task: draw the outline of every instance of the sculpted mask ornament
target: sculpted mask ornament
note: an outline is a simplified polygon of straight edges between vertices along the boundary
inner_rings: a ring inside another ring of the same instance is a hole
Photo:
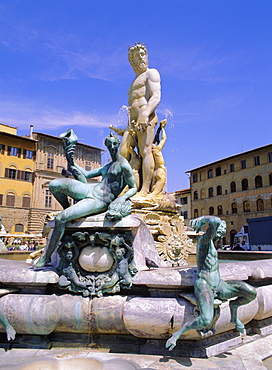
[[[58,285],[62,289],[67,289],[72,292],[79,293],[86,297],[89,296],[96,296],[100,297],[106,293],[114,293],[119,292],[121,288],[129,289],[132,284],[132,279],[136,272],[132,242],[134,238],[131,232],[126,232],[121,234],[101,232],[90,233],[86,231],[84,232],[77,232],[68,237],[64,237],[58,250],[61,260],[58,270],[60,276]]]

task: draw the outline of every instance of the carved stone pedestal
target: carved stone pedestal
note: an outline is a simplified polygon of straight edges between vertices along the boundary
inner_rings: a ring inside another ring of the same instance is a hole
[[[159,267],[161,263],[153,238],[148,228],[142,220],[135,215],[126,217],[118,221],[108,221],[103,214],[76,220],[67,224],[65,234],[61,241],[57,252],[60,258],[58,269],[60,277],[58,284],[61,289],[65,289],[77,293],[81,293],[84,297],[93,296],[101,297],[106,293],[114,293],[119,292],[121,288],[129,289],[132,284],[132,280],[137,271],[147,269],[146,258],[147,258]],[[52,221],[50,226],[54,227],[54,221]]]
[[[169,267],[188,265],[187,261],[188,255],[193,246],[191,239],[186,234],[186,229],[183,217],[178,213],[179,206],[165,197],[161,197],[161,199],[149,199],[145,200],[141,199],[133,198],[133,214],[140,216],[147,225],[155,241],[156,247],[164,266]]]

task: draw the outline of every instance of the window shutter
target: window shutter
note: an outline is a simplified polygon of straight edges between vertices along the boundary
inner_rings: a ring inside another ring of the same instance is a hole
[[[33,151],[33,154],[32,159],[35,160],[36,160],[36,151]]]
[[[26,149],[23,149],[23,157],[25,160],[26,156]]]
[[[5,168],[5,178],[8,178],[9,176],[9,168]]]
[[[10,155],[11,151],[11,146],[8,146],[8,153],[6,154]]]
[[[17,157],[20,158],[21,156],[21,148],[17,148]]]

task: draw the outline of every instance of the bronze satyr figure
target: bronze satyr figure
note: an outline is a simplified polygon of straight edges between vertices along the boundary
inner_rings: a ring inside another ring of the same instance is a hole
[[[166,342],[166,346],[170,351],[176,346],[176,342],[182,334],[192,329],[201,330],[206,328],[217,320],[219,315],[214,320],[214,300],[217,299],[224,301],[228,299],[238,297],[230,302],[231,322],[235,324],[237,330],[242,333],[244,332],[244,325],[238,318],[237,311],[240,306],[247,304],[256,298],[257,294],[255,288],[245,282],[236,280],[228,281],[223,281],[220,276],[217,252],[213,242],[224,236],[226,232],[226,223],[215,216],[202,216],[191,221],[191,225],[198,233],[207,223],[208,227],[206,231],[199,239],[197,246],[197,278],[194,285],[194,291],[199,308],[200,315],[191,322],[185,323],[182,328],[173,334]]]

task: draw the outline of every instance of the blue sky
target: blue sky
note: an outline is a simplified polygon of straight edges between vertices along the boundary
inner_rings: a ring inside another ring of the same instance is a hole
[[[168,111],[173,114],[166,127],[168,139],[163,151],[168,171],[168,192],[190,187],[186,171],[231,155],[271,143],[272,119],[272,0],[148,0],[141,2],[126,0],[0,0],[0,122],[19,128],[18,133],[23,136],[28,133],[30,124],[34,124],[34,131],[42,132],[57,136],[68,128],[73,127],[81,142],[103,148],[103,139],[109,132],[108,126],[112,124],[121,127],[126,127],[126,115],[120,107],[127,104],[127,91],[135,75],[127,60],[127,47],[138,41],[146,43],[149,53],[149,66],[160,71],[162,82],[162,99],[157,111],[160,120]],[[103,154],[104,161],[108,160],[108,154]]]

